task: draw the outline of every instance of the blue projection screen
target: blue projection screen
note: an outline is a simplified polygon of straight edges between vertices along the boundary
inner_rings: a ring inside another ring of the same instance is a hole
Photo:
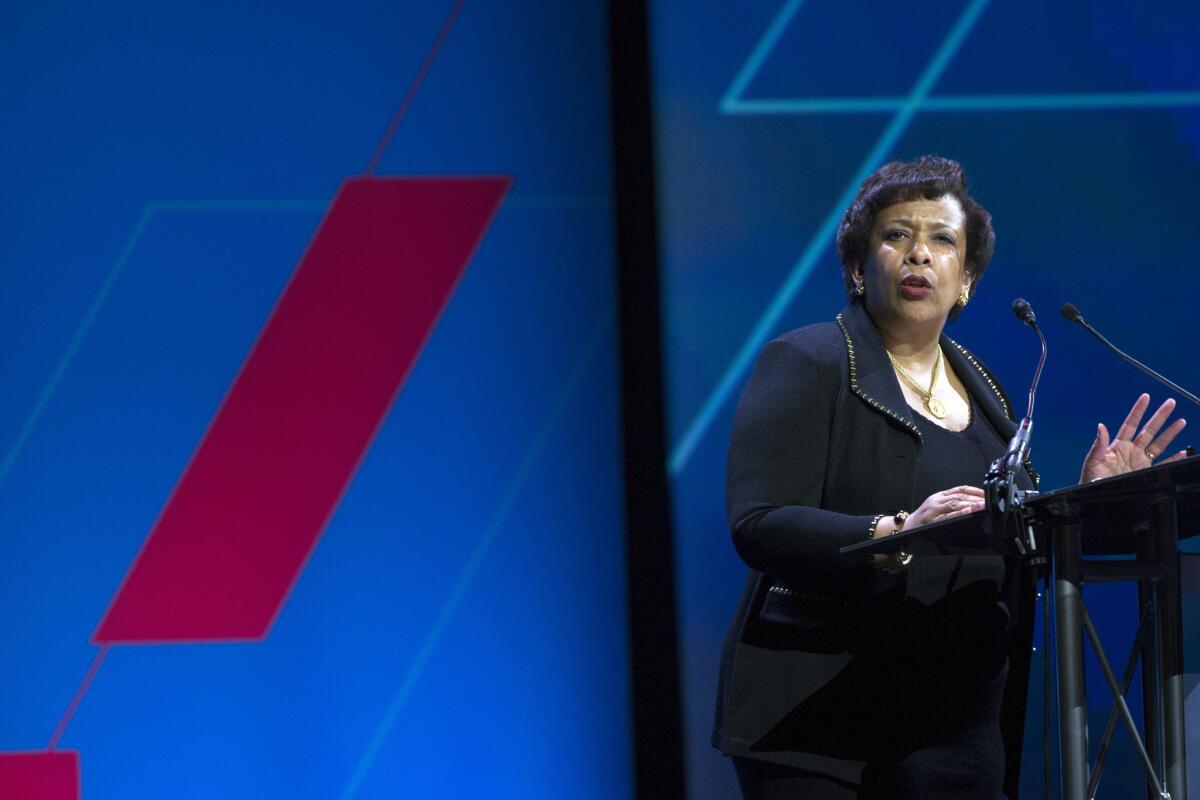
[[[1038,354],[1037,342],[1010,314],[1012,298],[1023,295],[1038,309],[1051,350],[1040,392],[1033,458],[1047,489],[1074,483],[1098,421],[1115,426],[1140,391],[1162,399],[1163,390],[1120,362],[1055,313],[1068,300],[1128,350],[1194,391],[1200,384],[1200,361],[1195,354],[1200,262],[1194,243],[1200,211],[1200,10],[1195,3],[1061,2],[942,0],[909,4],[791,0],[750,4],[651,2],[671,474],[673,485],[689,785],[694,799],[734,796],[733,769],[708,745],[720,649],[745,573],[729,542],[722,499],[724,457],[734,405],[761,344],[788,329],[833,318],[846,302],[833,243],[834,228],[862,178],[887,160],[938,152],[965,164],[977,198],[994,214],[997,251],[972,305],[948,331],[995,369],[1013,398],[1023,398]],[[1129,586],[1089,587],[1088,600],[1116,649],[1126,648],[1138,621]],[[1035,660],[1023,769],[1024,792],[1041,794],[1041,677]],[[1135,757],[1119,732],[1099,796],[1131,798],[1144,791]],[[1102,731],[1108,710],[1100,671],[1089,663],[1093,730]],[[1194,609],[1186,632],[1190,671],[1199,646]]]
[[[1,634],[0,795],[19,785],[64,798],[167,798],[622,797],[632,793],[605,5],[598,2],[129,3],[49,3],[9,6],[0,29],[0,92],[3,120],[0,275],[0,626]],[[483,206],[459,189],[483,182],[498,190]],[[387,190],[348,211],[347,191]]]

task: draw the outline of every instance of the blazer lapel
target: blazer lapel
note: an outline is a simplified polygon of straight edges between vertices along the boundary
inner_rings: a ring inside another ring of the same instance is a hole
[[[1010,441],[1016,430],[1015,414],[1011,402],[990,370],[971,353],[943,333],[941,342],[945,356],[1002,439]],[[1038,488],[1040,478],[1027,454],[1022,463],[1026,475],[1017,477],[1023,488]]]
[[[923,438],[912,418],[912,414],[890,362],[878,331],[861,303],[851,303],[837,316],[836,321],[846,341],[849,363],[850,390],[878,412],[888,417],[911,434],[920,442]]]
[[[941,339],[941,344],[945,357],[968,391],[1001,437],[1006,440],[1011,439],[1016,430],[1016,425],[1010,401],[991,372],[968,350],[943,333]]]

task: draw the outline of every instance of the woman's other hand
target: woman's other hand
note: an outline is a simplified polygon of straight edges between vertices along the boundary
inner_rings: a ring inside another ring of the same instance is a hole
[[[936,522],[940,522],[983,510],[985,506],[985,498],[984,491],[978,487],[962,485],[932,494],[921,503],[905,520],[904,531]],[[887,531],[880,531],[877,527],[877,535],[887,535],[894,526],[889,524]]]
[[[1148,467],[1167,451],[1172,441],[1186,425],[1186,420],[1180,418],[1163,428],[1176,404],[1174,399],[1166,399],[1141,430],[1134,435],[1151,400],[1147,393],[1138,397],[1114,438],[1110,440],[1108,431],[1102,423],[1098,425],[1097,436],[1086,456],[1081,471],[1081,483],[1109,477]],[[1184,458],[1187,451],[1180,451],[1157,463],[1166,463]]]

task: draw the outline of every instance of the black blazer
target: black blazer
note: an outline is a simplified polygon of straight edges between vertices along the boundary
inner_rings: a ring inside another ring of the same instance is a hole
[[[854,302],[831,323],[808,326],[771,341],[762,352],[736,411],[728,459],[727,506],[734,547],[751,570],[723,651],[713,743],[725,753],[783,763],[858,784],[865,763],[890,745],[874,736],[898,715],[923,711],[904,708],[904,686],[889,685],[887,641],[904,603],[904,577],[873,568],[865,559],[839,556],[841,546],[865,540],[875,514],[915,509],[914,483],[922,440],[878,332],[861,303]],[[1005,573],[1005,598],[1013,620],[1009,630],[1009,670],[1002,715],[1005,733],[1007,794],[1016,797],[1032,629],[1033,581],[1022,566],[1012,562]],[[1016,431],[1012,406],[995,377],[971,353],[943,334],[940,345],[979,409],[1005,441]],[[1027,461],[1019,479],[1023,488],[1033,488],[1037,479]]]

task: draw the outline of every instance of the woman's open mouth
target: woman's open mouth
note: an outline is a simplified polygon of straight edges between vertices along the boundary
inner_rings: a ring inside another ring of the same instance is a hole
[[[933,290],[929,281],[924,277],[917,275],[909,275],[902,280],[900,286],[901,293],[904,298],[910,300],[920,300],[925,298],[931,294]]]

